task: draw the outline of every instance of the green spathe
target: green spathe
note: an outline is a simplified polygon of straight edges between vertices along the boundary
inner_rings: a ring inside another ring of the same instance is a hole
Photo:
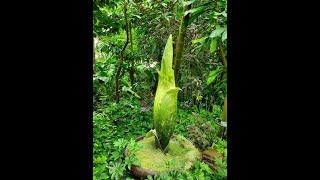
[[[177,99],[179,88],[175,87],[175,83],[174,72],[172,68],[173,54],[172,35],[170,35],[167,41],[164,51],[161,63],[161,70],[157,73],[159,73],[159,79],[156,93],[154,102],[153,113],[154,127],[156,130],[158,137],[156,145],[160,148],[166,152],[166,148],[173,133],[174,128],[176,124],[177,104]]]
[[[153,136],[147,137],[140,141],[138,141],[138,144],[142,144],[143,148],[138,150],[135,154],[140,163],[140,167],[146,169],[150,170],[157,173],[161,173],[170,171],[174,169],[179,169],[185,171],[189,170],[194,162],[197,160],[199,160],[201,155],[197,148],[195,148],[193,144],[181,135],[172,136],[172,137],[168,146],[168,153],[165,154],[160,150],[155,147],[155,140]],[[172,166],[169,165],[171,162]]]

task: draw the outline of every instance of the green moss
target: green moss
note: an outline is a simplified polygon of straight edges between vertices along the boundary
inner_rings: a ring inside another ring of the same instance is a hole
[[[195,148],[193,144],[182,136],[178,135],[179,136],[172,136],[169,143],[168,149],[168,153],[164,154],[161,150],[156,148],[155,143],[155,137],[146,137],[141,141],[137,142],[144,147],[135,153],[136,156],[140,162],[142,168],[154,171],[159,173],[166,172],[170,170],[178,169],[183,170],[188,170],[196,160],[200,158],[200,152]]]

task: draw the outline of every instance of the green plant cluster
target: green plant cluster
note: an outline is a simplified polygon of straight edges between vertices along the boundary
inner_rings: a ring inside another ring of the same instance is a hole
[[[98,109],[93,115],[93,158],[94,162],[93,177],[98,180],[110,179],[120,179],[125,176],[130,177],[129,170],[132,164],[136,164],[135,158],[131,157],[129,158],[124,156],[125,147],[129,147],[131,152],[135,152],[139,147],[136,146],[134,139],[142,134],[144,134],[150,129],[152,124],[150,112],[141,112],[141,108],[138,101],[120,101],[120,104],[111,103],[101,109]]]
[[[147,133],[152,127],[152,111],[144,111],[138,100],[123,99],[119,104],[113,103],[106,104],[104,107],[96,110],[93,115],[93,143],[93,155],[94,164],[93,175],[95,180],[120,179],[134,179],[129,170],[133,164],[139,164],[134,158],[128,159],[123,153],[127,145],[131,146],[134,151],[139,148],[133,140],[138,137]],[[222,161],[217,159],[218,171],[208,170],[207,165],[203,162],[197,162],[188,173],[182,173],[177,170],[152,178],[157,179],[174,179],[178,178],[189,179],[223,179],[226,175],[226,158]],[[186,126],[195,124],[201,116],[203,119],[212,120],[211,118],[220,116],[218,115],[220,114],[208,113],[203,109],[201,115],[194,115],[198,112],[196,106],[192,109],[179,109],[177,120],[178,123],[174,133],[183,135],[189,139],[191,136]],[[226,157],[226,141],[214,135],[214,143],[211,145]],[[171,165],[176,167],[175,162],[171,162]]]

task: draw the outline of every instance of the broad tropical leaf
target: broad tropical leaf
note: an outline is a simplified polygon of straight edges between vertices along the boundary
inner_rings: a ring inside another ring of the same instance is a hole
[[[210,52],[213,53],[216,51],[217,43],[217,39],[215,38],[211,40],[210,48]]]
[[[210,72],[209,76],[207,80],[207,85],[211,84],[221,72],[222,72],[221,67],[218,67],[218,68]]]

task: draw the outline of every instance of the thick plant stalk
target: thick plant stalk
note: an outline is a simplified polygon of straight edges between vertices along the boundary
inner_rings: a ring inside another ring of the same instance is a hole
[[[132,87],[134,83],[134,72],[135,74],[134,69],[134,57],[130,62],[130,70],[129,72],[131,85]],[[132,29],[131,24],[132,24],[130,21],[129,26],[129,30],[130,34],[129,32],[130,42],[131,52],[133,55],[133,46],[132,33]]]
[[[93,74],[95,74],[95,42],[93,42]]]
[[[156,146],[161,149],[165,152],[167,152],[167,148],[170,139],[173,133],[176,123],[177,106],[177,102],[178,92],[180,89],[175,86],[174,71],[172,68],[173,53],[172,40],[172,35],[170,35],[167,41],[163,55],[161,63],[161,69],[159,73],[159,77],[157,89],[154,102],[153,113],[154,127],[156,130],[158,137],[156,140]]]
[[[227,95],[224,100],[223,114],[223,121],[227,121]]]
[[[179,33],[176,42],[175,52],[174,61],[174,70],[176,74],[175,78],[175,82],[178,83],[178,81],[180,78],[180,74],[179,69],[181,62],[184,45],[184,41],[186,33],[187,24],[190,17],[190,14],[186,14],[188,15],[182,17],[179,29]],[[187,11],[191,9],[191,5],[192,4],[188,5],[184,11]]]
[[[126,40],[125,44],[120,53],[120,57],[119,66],[116,73],[115,80],[115,99],[117,103],[120,101],[120,83],[119,81],[123,64],[124,58],[124,52],[129,42],[128,22],[127,13],[127,2],[124,3],[124,8],[125,24],[126,36]]]
[[[220,53],[222,60],[222,62],[225,68],[227,68],[227,60],[225,56],[222,44],[221,40],[219,43],[219,47]]]

